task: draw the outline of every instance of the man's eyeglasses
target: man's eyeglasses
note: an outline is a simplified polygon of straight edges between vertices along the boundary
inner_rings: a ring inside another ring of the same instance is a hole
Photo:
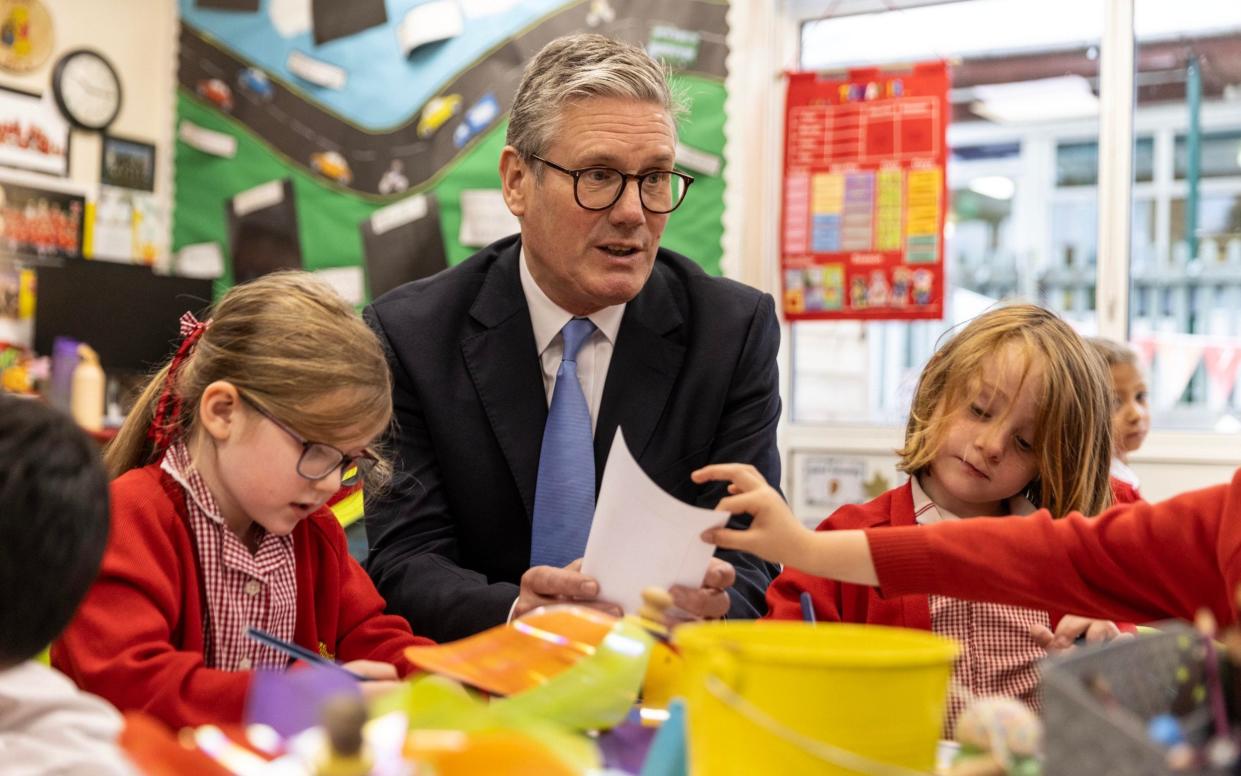
[[[632,175],[606,166],[595,166],[577,169],[568,169],[534,154],[532,158],[561,173],[571,176],[574,180],[574,193],[577,204],[586,210],[601,211],[610,208],[620,199],[630,179],[636,182],[642,207],[651,213],[660,214],[670,213],[681,204],[689,187],[695,179],[691,176],[671,170],[653,170]]]
[[[378,461],[371,452],[366,451],[356,456],[350,456],[328,444],[309,441],[239,392],[239,396],[252,408],[301,444],[302,450],[296,469],[299,476],[312,481],[318,481],[327,477],[337,470],[341,471],[341,485],[345,487],[352,486],[365,477]]]

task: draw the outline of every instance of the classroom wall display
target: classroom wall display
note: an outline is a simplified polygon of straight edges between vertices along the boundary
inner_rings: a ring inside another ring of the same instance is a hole
[[[167,252],[167,215],[153,193],[126,187],[102,185],[96,200],[87,208],[87,229],[83,252],[86,257],[124,263],[136,263],[152,265]]]
[[[0,86],[0,165],[23,169],[60,176],[68,176],[70,127],[52,102],[36,94]]]
[[[719,159],[723,152],[727,5],[716,0],[659,1],[541,0],[418,4],[434,13],[455,13],[461,19],[431,18],[437,40],[406,52],[397,33],[407,14],[391,4],[381,18],[375,4],[328,4],[272,2],[247,11],[231,0],[180,0],[178,124],[228,139],[228,155],[213,154],[179,136],[174,152],[173,248],[212,242],[233,251],[227,203],[237,195],[273,180],[287,180],[302,265],[309,271],[357,265],[386,288],[404,271],[406,280],[461,262],[477,249],[462,243],[462,191],[499,189],[498,163],[511,104],[524,62],[551,39],[574,31],[596,31],[642,45],[671,64],[675,86],[685,93],[691,110],[680,126],[679,141],[694,159]],[[684,205],[670,218],[661,244],[686,254],[717,274],[722,253],[723,176],[719,164],[707,172],[693,171],[697,180]],[[426,215],[388,233],[376,232],[372,218],[387,207],[417,195],[430,195]],[[323,86],[288,62],[318,62],[344,75]],[[420,243],[418,260],[394,261],[391,253],[416,234]],[[216,288],[232,284],[233,257],[225,256],[226,271]],[[423,238],[438,229],[439,243]]]
[[[237,282],[244,282],[273,271],[303,268],[301,247],[298,235],[297,212],[294,202],[292,180],[284,179],[269,182],[241,193],[231,199],[227,208],[230,239],[229,243],[233,262],[233,275]]]
[[[0,247],[8,252],[26,256],[67,258],[81,256],[84,224],[85,196],[45,190],[0,182]]]
[[[943,227],[947,204],[946,173],[949,75],[946,62],[921,63],[906,71],[853,70],[844,78],[822,78],[812,72],[789,75],[787,95],[781,250],[784,316],[790,319],[940,319],[944,314],[944,277]]]
[[[52,19],[42,0],[0,0],[0,68],[14,72],[24,73],[36,69],[46,61],[52,52],[54,40],[54,31]]]
[[[104,185],[147,191],[154,191],[155,163],[155,148],[153,144],[111,135],[104,135],[102,139],[101,166],[100,182]]]
[[[411,279],[430,276],[447,267],[443,238],[440,229],[439,206],[434,194],[417,194],[405,198],[377,211],[360,225],[364,249],[367,284],[371,297],[377,297]]]

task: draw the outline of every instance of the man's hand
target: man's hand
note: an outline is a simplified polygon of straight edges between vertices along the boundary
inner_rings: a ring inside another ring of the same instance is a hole
[[[573,603],[592,607],[617,616],[623,614],[620,607],[612,603],[598,600],[599,586],[596,580],[580,572],[582,560],[578,558],[563,569],[550,566],[535,566],[526,571],[521,578],[519,596],[512,612],[513,620],[540,606],[556,604]]]
[[[1078,637],[1084,637],[1085,643],[1098,643],[1110,641],[1117,638],[1131,637],[1131,634],[1122,634],[1113,621],[1091,619],[1074,615],[1064,615],[1058,623],[1054,634],[1048,627],[1040,625],[1031,627],[1030,634],[1039,645],[1051,653],[1064,652],[1072,649]]]
[[[680,622],[704,619],[720,619],[726,615],[731,604],[727,591],[734,584],[736,577],[735,569],[731,564],[718,558],[712,557],[700,588],[691,588],[677,585],[670,589],[673,606],[666,615],[670,625]]]

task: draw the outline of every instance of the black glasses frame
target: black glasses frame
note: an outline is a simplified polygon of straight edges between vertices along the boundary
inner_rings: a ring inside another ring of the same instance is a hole
[[[630,180],[636,181],[640,201],[644,209],[655,214],[666,214],[675,211],[684,201],[690,187],[695,179],[690,175],[673,170],[661,169],[632,174],[605,165],[593,165],[585,168],[571,169],[566,168],[537,155],[531,154],[531,158],[561,173],[571,176],[574,181],[574,195],[576,203],[584,209],[597,212],[607,210],[614,206],[624,194]],[[621,176],[622,183],[612,200],[607,205],[595,207],[588,206],[582,203],[578,190],[581,176],[593,170],[605,170]],[[667,174],[680,178],[684,184],[680,198],[671,208],[664,210],[651,208],[646,204],[641,184],[642,179],[654,173]]]
[[[341,487],[347,487],[356,484],[378,460],[368,449],[355,457],[349,455],[330,444],[308,440],[243,394],[238,392],[239,397],[249,406],[282,430],[300,444],[302,448],[296,467],[298,475],[310,481],[321,481],[338,469],[341,473]],[[308,474],[303,471],[303,465],[309,451],[315,447],[326,448],[335,452],[340,458],[339,462],[317,476]]]

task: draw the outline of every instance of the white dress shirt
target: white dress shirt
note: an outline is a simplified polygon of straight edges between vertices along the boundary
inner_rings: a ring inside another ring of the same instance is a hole
[[[556,378],[563,354],[563,340],[561,329],[574,316],[554,303],[539,286],[530,272],[523,248],[520,258],[520,279],[529,310],[537,350],[539,355],[546,397],[550,406]],[[589,407],[593,433],[597,420],[607,374],[626,304],[621,304],[603,308],[588,317],[597,327],[580,349],[576,360],[578,378]]]
[[[549,407],[554,390],[556,377],[563,354],[563,338],[561,330],[567,322],[575,316],[561,308],[547,296],[534,279],[529,269],[523,247],[520,256],[519,271],[522,288],[528,306],[547,399]],[[621,304],[604,308],[588,316],[597,328],[579,350],[576,361],[578,379],[589,406],[593,434],[596,424],[607,374],[625,307]],[[515,598],[507,620],[512,621],[517,602]]]

